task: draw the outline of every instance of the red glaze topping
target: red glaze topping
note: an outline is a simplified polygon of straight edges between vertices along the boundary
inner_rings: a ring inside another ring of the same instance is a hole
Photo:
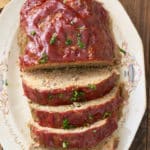
[[[43,110],[33,109],[32,111],[35,121],[39,123],[38,124],[45,127],[60,128],[68,129],[71,128],[83,126],[86,126],[95,122],[100,119],[104,119],[109,116],[112,115],[112,112],[117,112],[119,107],[122,103],[124,98],[120,97],[120,93],[118,92],[115,97],[111,99],[111,100],[104,104],[101,104],[93,106],[89,106],[89,107],[85,109],[81,109],[77,110],[73,109],[65,112],[53,112],[49,111],[49,112]]]
[[[90,61],[102,61],[111,63],[113,62],[115,45],[113,39],[110,29],[110,25],[108,12],[103,8],[102,4],[99,3],[93,0],[67,0],[66,2],[62,0],[27,0],[23,7],[21,11],[21,29],[26,33],[28,38],[28,42],[25,48],[24,53],[20,58],[21,67],[29,67],[34,66],[38,64],[43,64],[60,62],[61,63],[75,62]]]
[[[61,133],[50,132],[45,129],[42,130],[32,125],[30,126],[32,138],[37,142],[38,142],[45,147],[50,148],[48,149],[55,148],[65,148],[69,150],[69,149],[74,148],[91,148],[95,146],[99,143],[104,139],[111,135],[117,128],[118,127],[117,123],[117,119],[114,117],[110,117],[104,125],[100,125],[94,128],[90,128],[87,130],[83,132],[77,131],[79,132],[69,133],[69,131],[68,129],[68,133]],[[64,142],[66,142],[66,146],[64,146]]]

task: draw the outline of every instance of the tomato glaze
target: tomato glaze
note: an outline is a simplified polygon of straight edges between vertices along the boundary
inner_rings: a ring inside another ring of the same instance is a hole
[[[61,0],[27,0],[23,7],[21,11],[20,26],[23,31],[27,36],[28,41],[25,47],[23,55],[20,56],[20,63],[22,67],[27,67],[33,66],[38,64],[57,63],[62,63],[90,61],[101,61],[112,62],[114,57],[115,44],[113,40],[113,36],[110,29],[110,20],[108,12],[104,9],[102,4],[93,0],[69,0],[65,1]]]

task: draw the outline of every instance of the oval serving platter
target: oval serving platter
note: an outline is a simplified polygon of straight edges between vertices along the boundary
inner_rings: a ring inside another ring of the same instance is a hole
[[[25,0],[12,0],[6,7],[3,11],[0,17],[0,142],[5,150],[24,150],[28,150],[31,142],[28,126],[27,126],[31,116],[26,99],[23,94],[23,91],[21,86],[21,82],[18,63],[19,49],[17,43],[17,31],[19,24],[19,12],[24,1]],[[119,143],[118,150],[128,150],[134,138],[143,116],[146,108],[146,99],[145,78],[144,61],[143,52],[143,48],[141,40],[135,28],[124,9],[118,0],[98,0],[103,3],[107,10],[109,11],[112,18],[113,28],[116,40],[119,46],[126,51],[122,55],[122,63],[121,74],[122,80],[125,84],[126,88],[130,94],[128,101],[127,101],[123,112],[123,116],[120,122],[119,133]]]

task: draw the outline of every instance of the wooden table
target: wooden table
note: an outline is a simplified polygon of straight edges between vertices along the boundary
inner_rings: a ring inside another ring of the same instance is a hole
[[[143,119],[140,127],[137,133],[133,143],[130,149],[131,150],[150,150],[150,113],[147,112],[150,112],[150,0],[120,0],[123,5],[127,11],[132,20],[136,27],[143,41],[144,47],[145,56],[145,60],[147,84],[147,106],[148,104],[147,110]],[[142,101],[142,98],[141,99]]]
[[[133,143],[130,149],[131,150],[150,150],[150,0],[120,0],[124,6],[132,20],[136,27],[143,41],[144,47],[145,59],[147,86],[147,106],[148,104],[147,110],[143,119],[140,127],[137,133]],[[142,101],[142,96],[141,99]]]

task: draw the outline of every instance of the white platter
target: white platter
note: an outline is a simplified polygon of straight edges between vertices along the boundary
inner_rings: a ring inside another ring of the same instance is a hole
[[[19,12],[24,0],[12,0],[2,13],[0,17],[0,142],[5,150],[28,150],[30,142],[30,138],[29,131],[27,124],[31,117],[27,102],[23,94],[20,77],[18,63],[18,59],[19,49],[17,45],[16,34],[18,28],[19,20]],[[120,124],[119,132],[120,140],[118,150],[128,150],[133,140],[145,111],[146,108],[145,77],[144,65],[143,48],[141,40],[136,30],[124,9],[118,0],[98,0],[104,3],[104,6],[108,9],[113,20],[113,29],[115,34],[116,40],[119,46],[126,50],[127,54],[123,56],[122,65],[122,80],[126,82],[126,87],[130,93],[130,97],[126,105],[124,110],[124,114],[122,120]]]

